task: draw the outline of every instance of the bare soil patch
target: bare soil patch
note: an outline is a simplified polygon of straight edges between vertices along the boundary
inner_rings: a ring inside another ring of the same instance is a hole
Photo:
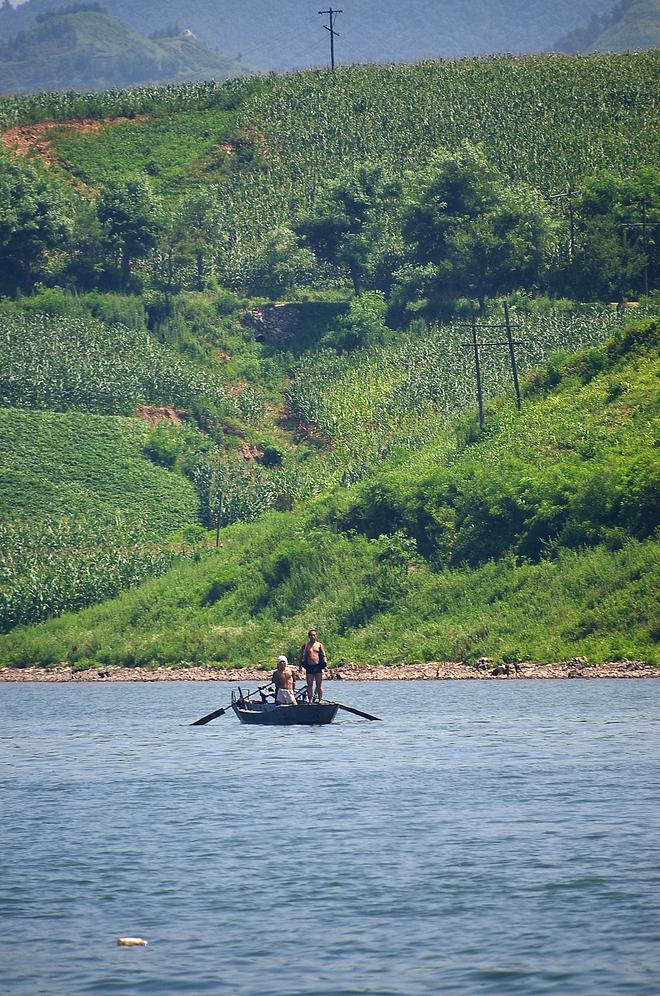
[[[187,414],[184,410],[166,406],[161,406],[141,405],[136,409],[135,416],[145,421],[153,428],[158,424],[162,422],[166,422],[173,425],[180,425],[185,418]]]
[[[97,132],[109,125],[124,123],[137,123],[147,119],[148,115],[137,115],[133,118],[121,117],[106,119],[73,119],[61,121],[52,120],[29,125],[11,127],[3,132],[1,138],[5,146],[18,155],[25,156],[34,153],[38,154],[47,167],[61,163],[55,152],[49,133],[52,129],[66,128],[78,133]]]

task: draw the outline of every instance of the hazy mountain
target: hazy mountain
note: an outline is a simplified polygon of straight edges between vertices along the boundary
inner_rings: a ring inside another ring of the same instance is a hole
[[[559,37],[588,22],[592,15],[611,12],[617,0],[491,0],[379,0],[347,0],[340,5],[344,12],[337,18],[337,55],[340,62],[412,60],[425,57],[447,57],[501,51],[521,52],[551,50]],[[193,31],[202,43],[263,69],[279,69],[327,62],[329,53],[328,34],[317,11],[324,5],[307,0],[185,0],[104,0],[106,9],[146,35],[175,21]],[[6,2],[0,10],[0,38],[6,39],[31,26],[39,13],[61,5],[62,0],[28,0],[15,9]]]
[[[603,15],[592,15],[587,24],[570,32],[561,38],[557,44],[557,50],[570,53],[581,52],[610,51],[620,52],[660,47],[660,0],[623,0],[611,13]]]
[[[189,32],[170,37],[147,38],[115,17],[94,9],[77,10],[69,13],[42,13],[34,26],[0,47],[0,93],[14,93],[53,89],[99,89],[144,83],[211,78],[223,79],[245,71],[237,63],[216,54],[204,46]]]

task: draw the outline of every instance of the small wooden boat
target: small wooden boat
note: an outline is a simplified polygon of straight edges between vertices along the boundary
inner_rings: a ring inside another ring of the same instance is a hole
[[[326,725],[332,723],[339,709],[339,703],[327,702],[315,703],[299,702],[295,705],[277,705],[271,702],[253,701],[239,694],[232,693],[232,708],[241,723],[256,725],[285,726],[294,725]]]
[[[302,725],[326,725],[332,723],[339,709],[370,721],[379,721],[378,717],[369,714],[343,703],[326,701],[311,703],[304,701],[306,690],[302,690],[296,697],[297,701],[295,705],[277,705],[263,694],[264,690],[273,688],[271,682],[257,689],[255,693],[244,693],[240,688],[232,693],[231,704],[215,710],[190,724],[192,726],[204,726],[227,713],[231,707],[240,722],[245,724],[277,726]],[[261,701],[254,701],[251,696],[261,692]]]

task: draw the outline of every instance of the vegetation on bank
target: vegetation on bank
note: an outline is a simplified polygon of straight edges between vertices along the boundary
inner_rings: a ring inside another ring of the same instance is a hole
[[[19,627],[0,641],[0,661],[20,666],[35,663],[173,664],[182,660],[226,664],[268,662],[280,651],[292,653],[310,622],[319,626],[335,660],[365,663],[444,659],[473,660],[482,655],[504,660],[561,659],[583,654],[592,660],[639,658],[655,661],[660,624],[653,592],[657,584],[658,543],[653,534],[658,479],[654,432],[657,427],[657,322],[647,322],[628,327],[608,343],[569,357],[556,356],[548,368],[529,377],[521,416],[505,401],[496,408],[483,436],[459,419],[451,448],[431,446],[355,489],[323,497],[290,513],[271,513],[250,526],[238,525],[224,530],[222,548],[199,563],[176,566],[166,575],[103,605],[31,628]]]
[[[361,634],[369,633],[381,657],[422,655],[423,634],[441,633],[445,656],[472,654],[474,640],[459,642],[446,628],[461,578],[507,586],[514,575],[528,594],[541,576],[557,598],[565,568],[580,578],[582,557],[603,557],[619,580],[628,618],[639,620],[637,648],[654,639],[624,573],[648,562],[657,476],[642,395],[653,386],[643,375],[655,327],[640,327],[644,345],[621,337],[632,296],[640,319],[655,314],[660,193],[652,129],[657,55],[635,57],[500,59],[352,70],[154,90],[58,95],[0,102],[7,119],[85,113],[98,122],[16,129],[7,143],[37,143],[35,156],[0,153],[0,260],[2,268],[0,391],[11,458],[4,531],[7,552],[0,581],[4,629],[94,603],[192,556],[200,572],[223,563],[238,536],[242,554],[192,608],[178,624],[195,660],[236,658],[248,618],[267,652],[315,611],[341,653],[367,660]],[[117,660],[176,660],[175,640],[121,626],[131,645],[103,635]],[[511,316],[520,374],[529,378],[524,421],[516,417],[503,321]],[[481,349],[486,429],[476,426],[472,318]],[[526,639],[530,654],[562,643],[540,625]],[[614,631],[599,617],[587,636],[600,655]],[[87,636],[62,654],[97,659]],[[202,529],[219,527],[226,547],[216,555]],[[432,628],[431,598],[446,607],[441,628]],[[394,613],[381,643],[371,629]],[[588,347],[573,369],[565,356]],[[137,625],[152,627],[151,615],[136,614]],[[308,560],[319,581],[303,581]],[[401,160],[401,149],[415,148],[416,160]],[[605,375],[627,364],[623,381]],[[328,180],[327,161],[342,164]],[[221,652],[211,646],[222,631]]]

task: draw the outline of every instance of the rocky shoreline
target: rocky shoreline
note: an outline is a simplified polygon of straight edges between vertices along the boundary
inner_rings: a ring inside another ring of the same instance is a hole
[[[423,664],[356,666],[346,665],[329,668],[326,677],[329,681],[381,680],[469,680],[608,679],[660,678],[660,667],[641,661],[614,662],[592,665],[583,657],[559,663],[495,664],[484,657],[474,664],[435,662]],[[101,667],[77,671],[70,665],[61,665],[49,668],[32,667],[22,668],[0,668],[0,682],[151,682],[174,681],[226,681],[234,683],[246,682],[264,684],[270,677],[270,669],[244,668],[229,669],[182,664],[176,667],[141,668]]]

